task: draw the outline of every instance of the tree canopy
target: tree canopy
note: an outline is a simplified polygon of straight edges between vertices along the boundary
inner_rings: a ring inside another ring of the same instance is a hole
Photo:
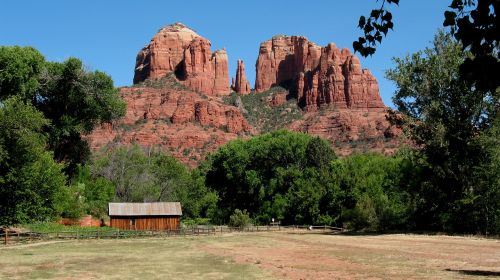
[[[50,219],[59,215],[65,210],[64,205],[67,200],[66,178],[62,171],[62,165],[54,162],[52,154],[45,150],[47,136],[43,131],[43,127],[49,124],[48,120],[44,118],[42,113],[38,112],[35,108],[16,97],[12,97],[3,101],[0,107],[0,225],[5,225]]]
[[[135,145],[130,147],[124,146],[109,150],[99,155],[90,168],[93,178],[104,178],[113,184],[115,192],[111,200],[123,202],[146,202],[169,201],[180,201],[183,208],[183,218],[189,218],[208,217],[217,199],[215,193],[208,191],[204,184],[204,180],[197,171],[191,172],[181,163],[171,156],[152,148],[144,149]]]
[[[404,58],[395,58],[395,67],[387,72],[387,77],[396,83],[398,89],[393,99],[398,111],[403,114],[397,117],[397,121],[406,131],[416,146],[423,163],[423,181],[415,194],[421,197],[419,208],[421,226],[440,230],[447,227],[451,230],[464,231],[476,229],[476,225],[465,225],[463,215],[479,194],[476,168],[484,164],[490,151],[481,141],[482,135],[493,128],[498,115],[499,93],[472,87],[468,82],[461,79],[459,70],[461,65],[471,54],[464,51],[461,44],[442,31],[436,35],[433,46]],[[493,184],[492,188],[499,188]],[[476,219],[471,217],[471,222]]]
[[[48,143],[57,161],[65,163],[68,174],[73,174],[78,163],[83,163],[89,159],[90,153],[87,142],[81,136],[90,133],[97,124],[108,122],[123,115],[125,111],[125,104],[120,97],[116,88],[114,88],[112,79],[103,72],[85,70],[81,61],[75,58],[70,58],[63,62],[47,62],[43,56],[36,50],[30,47],[9,47],[1,46],[0,51],[0,101],[15,95],[25,102],[29,102],[45,116],[51,122],[44,126],[44,130],[49,134]]]

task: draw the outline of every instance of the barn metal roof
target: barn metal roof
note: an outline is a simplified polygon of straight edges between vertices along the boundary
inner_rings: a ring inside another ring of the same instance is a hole
[[[166,215],[177,216],[181,216],[182,214],[181,206],[180,202],[153,202],[149,203],[109,203],[109,216],[161,216]]]

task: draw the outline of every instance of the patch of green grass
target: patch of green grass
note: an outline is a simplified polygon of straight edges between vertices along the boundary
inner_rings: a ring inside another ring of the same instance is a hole
[[[187,156],[191,153],[192,149],[193,148],[187,148],[185,149],[184,149],[182,153],[184,155],[182,156]]]
[[[98,229],[95,227],[89,227],[71,226],[67,226],[51,222],[37,222],[39,223],[25,224],[21,226],[30,231],[40,233],[64,232],[77,232],[75,231],[84,232],[94,232]],[[98,227],[99,231],[104,232],[110,232],[117,231],[116,229],[109,227]]]

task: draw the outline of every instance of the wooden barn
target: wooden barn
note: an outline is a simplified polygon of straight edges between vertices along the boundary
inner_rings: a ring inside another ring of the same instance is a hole
[[[180,228],[180,218],[182,214],[181,206],[179,202],[153,202],[151,203],[109,203],[110,226],[116,228],[127,230],[176,230]]]

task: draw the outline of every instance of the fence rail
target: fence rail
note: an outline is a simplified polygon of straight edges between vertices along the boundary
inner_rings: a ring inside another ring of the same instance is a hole
[[[252,226],[240,228],[241,227],[213,226],[195,226],[188,228],[182,228],[177,230],[155,231],[110,230],[84,230],[41,232],[8,232],[0,233],[0,239],[3,244],[26,243],[34,241],[58,240],[75,239],[113,239],[136,238],[159,237],[184,236],[198,236],[205,235],[207,236],[227,233],[240,232],[271,232],[288,230],[337,231],[343,231],[343,229],[329,226],[309,226],[299,225],[281,226]]]

